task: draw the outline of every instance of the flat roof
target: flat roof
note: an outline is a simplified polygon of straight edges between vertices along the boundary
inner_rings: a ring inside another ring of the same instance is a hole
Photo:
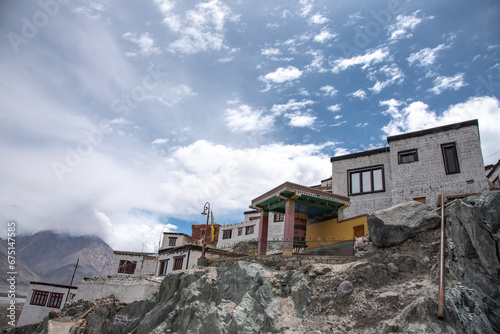
[[[70,289],[68,288],[74,289],[78,289],[78,287],[74,286],[65,285],[59,284],[50,283],[42,282],[30,281],[30,284],[42,285],[47,286],[63,288]]]
[[[285,182],[251,201],[250,207],[264,209],[267,211],[284,214],[287,200],[295,200],[295,208],[296,212],[306,213],[311,218],[332,214],[337,212],[339,208],[349,205],[350,201],[348,197],[330,193],[290,182]]]
[[[332,157],[330,159],[331,162],[345,160],[360,157],[383,153],[390,152],[390,147],[382,147],[384,148],[380,148],[364,151],[358,152],[350,154]]]
[[[158,254],[156,253],[144,252],[140,252],[122,251],[115,251],[112,253],[117,254],[125,255],[138,256],[154,256]]]
[[[192,237],[191,236],[185,233],[175,232],[163,232],[164,236],[165,234],[174,235],[183,235],[188,237]]]
[[[401,134],[387,137],[387,142],[395,141],[400,140],[421,136],[438,133],[446,131],[454,130],[459,129],[465,127],[474,126],[478,126],[478,119],[471,120],[452,124],[450,124],[438,127],[431,128],[418,131],[406,133]]]

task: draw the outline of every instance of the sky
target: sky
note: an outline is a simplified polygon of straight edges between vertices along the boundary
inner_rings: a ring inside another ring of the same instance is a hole
[[[98,234],[116,250],[154,251],[164,230],[191,234],[191,224],[204,224],[203,207],[208,201],[219,224],[241,223],[252,199],[286,181],[312,186],[331,176],[330,157],[386,146],[386,136],[478,118],[484,164],[496,163],[500,158],[500,2],[492,0],[407,1],[403,0],[365,1],[306,0],[294,1],[242,0],[48,0],[32,1],[1,0],[0,7],[0,221],[17,221],[17,233],[31,233],[48,229],[76,234]]]

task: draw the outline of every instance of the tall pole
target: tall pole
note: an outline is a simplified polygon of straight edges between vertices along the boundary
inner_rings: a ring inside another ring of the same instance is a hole
[[[71,293],[71,287],[75,276],[79,261],[79,258],[78,258],[76,263],[74,267],[75,267],[74,270],[71,280],[68,290],[68,292],[66,298],[66,304],[68,301],[69,297]]]
[[[206,259],[206,247],[208,234],[209,232],[208,225],[210,214],[210,203],[206,202],[204,206],[204,210],[201,215],[205,215],[207,216],[206,223],[206,227],[205,236],[203,240],[202,247],[202,252],[201,256],[198,260],[198,264],[202,266],[206,266],[208,265],[208,261]]]
[[[438,306],[438,315],[437,313],[439,319],[444,319],[445,307],[445,303],[444,282],[445,278],[444,267],[445,253],[444,255],[445,249],[445,228],[444,205],[444,191],[442,191],[441,196],[441,234],[440,255],[439,278]]]

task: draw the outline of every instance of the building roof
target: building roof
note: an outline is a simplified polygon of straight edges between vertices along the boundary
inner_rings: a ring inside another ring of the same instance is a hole
[[[30,285],[32,284],[48,286],[52,287],[56,287],[70,289],[68,288],[74,289],[78,289],[78,287],[74,286],[65,285],[59,284],[50,283],[42,282],[31,281],[30,284]]]
[[[296,212],[306,213],[310,218],[314,218],[328,214],[336,213],[340,207],[351,204],[349,198],[339,195],[334,194],[289,182],[285,182],[253,200],[250,207],[257,209],[264,209],[272,212],[283,213],[285,212],[286,201],[291,199],[295,200],[295,204]]]
[[[184,233],[176,232],[163,232],[164,236],[165,234],[172,235],[182,235],[188,237],[192,237],[189,235]]]
[[[459,129],[465,127],[474,126],[478,127],[478,120],[472,120],[436,127],[413,132],[405,133],[398,135],[391,136],[387,137],[387,142],[395,141],[400,140],[421,136],[438,133],[446,131],[454,130]]]
[[[115,251],[112,253],[122,255],[139,256],[153,256],[157,255],[157,253],[143,252],[139,252],[121,251]]]
[[[495,172],[499,167],[500,169],[500,160],[498,160],[498,161],[491,169],[487,175],[487,178],[490,178]]]
[[[383,147],[385,148],[380,148],[364,151],[354,153],[350,154],[332,157],[330,159],[331,162],[344,160],[367,156],[389,152],[390,152],[390,147]]]
[[[159,250],[158,254],[166,254],[185,251],[190,250],[196,250],[201,252],[202,250],[202,245],[187,244],[182,246],[177,247],[169,248]],[[223,250],[212,248],[207,246],[206,248],[206,252],[209,253],[224,254],[226,255],[230,253],[234,254],[238,253],[234,253]]]

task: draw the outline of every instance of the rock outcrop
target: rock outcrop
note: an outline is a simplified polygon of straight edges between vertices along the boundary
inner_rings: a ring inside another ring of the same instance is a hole
[[[444,321],[437,318],[438,270],[440,229],[431,227],[436,225],[436,216],[420,204],[400,205],[393,212],[409,206],[411,212],[402,220],[413,219],[419,210],[428,219],[410,225],[410,232],[404,231],[404,241],[392,246],[378,247],[371,241],[347,263],[307,265],[298,270],[279,271],[261,264],[239,261],[220,268],[213,267],[173,272],[165,277],[158,294],[149,299],[125,305],[112,298],[92,302],[84,301],[74,303],[62,313],[71,320],[83,317],[89,322],[88,334],[99,333],[278,333],[292,334],[351,333],[363,333],[378,334],[395,332],[408,333],[452,333],[459,334],[500,332],[500,303],[498,254],[500,221],[499,216],[500,192],[491,192],[456,201],[446,209],[446,308]],[[390,220],[378,214],[373,216],[385,222]],[[42,324],[35,333],[45,333]]]
[[[424,204],[414,201],[400,204],[387,209],[377,211],[368,217],[368,228],[371,240],[377,247],[388,247],[397,245],[403,242],[412,236],[420,232],[435,228],[439,226],[440,218],[438,214],[430,207]]]

